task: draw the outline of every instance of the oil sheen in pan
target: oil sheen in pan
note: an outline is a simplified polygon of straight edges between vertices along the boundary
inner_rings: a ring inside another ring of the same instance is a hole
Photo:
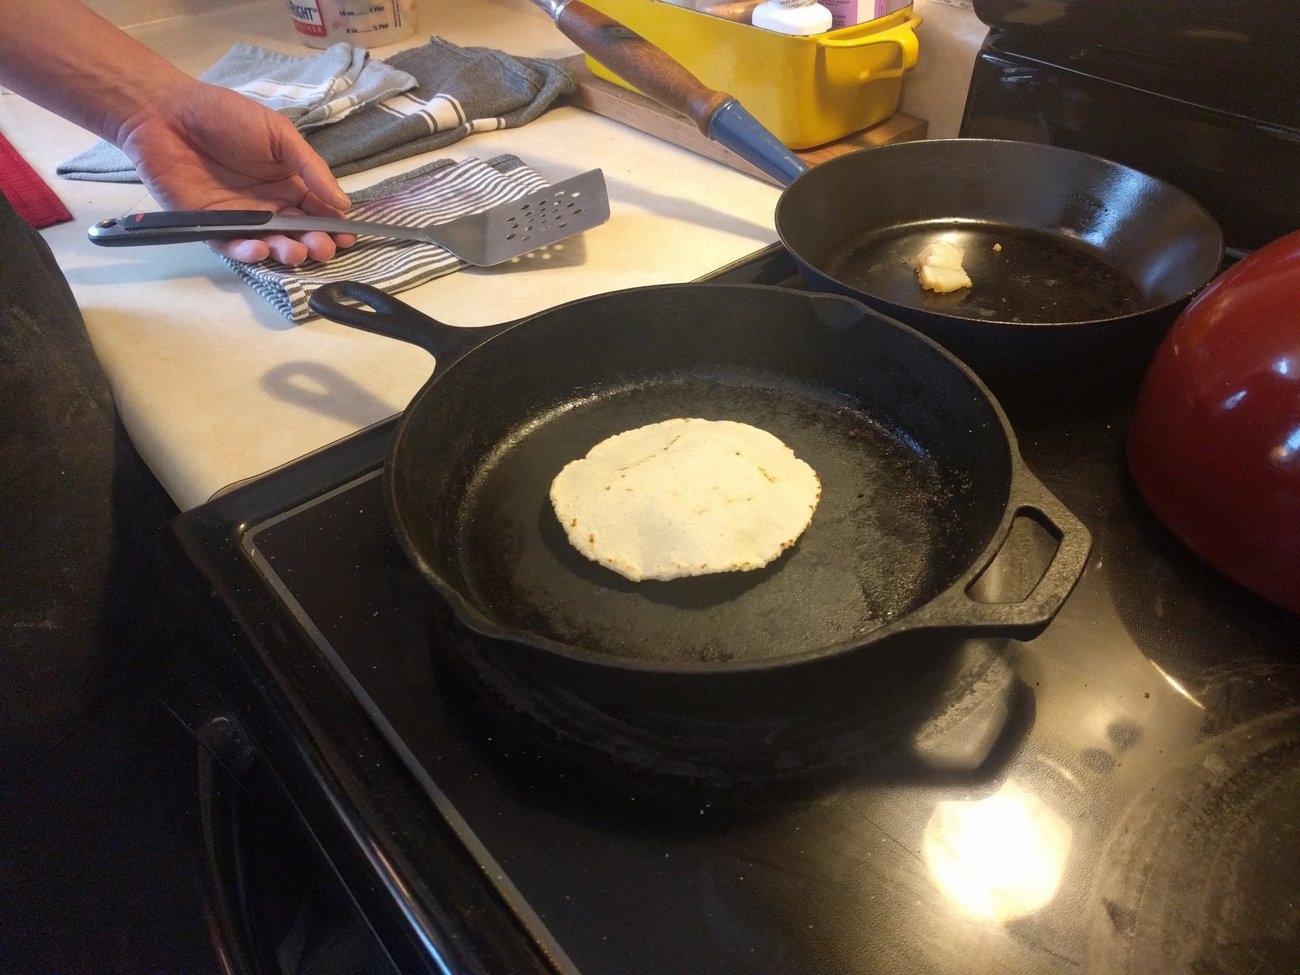
[[[1144,305],[1143,289],[1131,276],[1107,262],[1099,251],[1085,241],[1059,233],[975,222],[941,223],[927,221],[876,231],[841,249],[825,270],[828,276],[857,291],[905,307],[962,318],[1014,323],[1073,323],[1105,320],[1139,311]],[[963,263],[974,287],[941,295],[920,288],[915,267],[916,255],[937,238],[948,240],[964,249]]]
[[[909,610],[946,584],[952,561],[945,556],[952,517],[951,490],[942,485],[931,460],[904,437],[887,430],[845,402],[829,402],[805,391],[672,381],[603,395],[553,412],[488,459],[476,476],[462,514],[458,552],[460,569],[478,604],[488,606],[496,619],[532,633],[601,654],[645,661],[725,663],[788,657],[857,638]],[[547,498],[551,478],[568,462],[615,432],[678,416],[741,420],[781,438],[818,473],[824,489],[812,523],[796,545],[764,569],[658,582],[633,583],[585,559],[568,543]]]

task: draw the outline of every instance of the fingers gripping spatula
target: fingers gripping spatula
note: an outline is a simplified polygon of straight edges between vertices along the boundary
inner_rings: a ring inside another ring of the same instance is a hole
[[[132,214],[99,222],[88,231],[89,240],[103,246],[130,246],[255,237],[270,233],[317,231],[358,234],[437,244],[471,265],[484,267],[497,265],[605,223],[609,217],[609,203],[603,171],[595,169],[486,210],[432,226],[415,226],[282,214],[257,210],[168,211]]]

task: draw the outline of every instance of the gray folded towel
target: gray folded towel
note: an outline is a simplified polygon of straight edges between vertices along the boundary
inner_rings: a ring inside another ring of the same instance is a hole
[[[339,121],[367,105],[415,87],[418,82],[410,75],[379,60],[371,59],[368,51],[341,42],[317,54],[302,56],[288,55],[244,44],[237,44],[201,76],[201,80],[236,90],[289,117],[302,132]],[[126,155],[110,142],[103,141],[58,165],[55,171],[64,178],[111,182],[139,182],[133,165]]]
[[[200,77],[204,80],[236,89],[289,116],[339,177],[411,156],[443,148],[473,133],[522,125],[543,113],[559,95],[575,91],[575,80],[556,60],[518,57],[487,48],[462,48],[434,36],[425,46],[404,50],[383,61],[368,58],[368,52],[340,43],[317,55],[299,57],[239,44]],[[71,179],[122,182],[139,182],[130,160],[112,144],[103,142],[57,166],[58,175]]]
[[[445,158],[350,194],[354,205],[347,215],[353,219],[382,221],[416,227],[437,225],[514,200],[549,184],[515,156],[503,155],[484,162],[472,157],[458,163]],[[331,281],[358,280],[394,294],[464,267],[465,263],[439,245],[362,236],[352,248],[341,251],[330,261],[290,266],[269,259],[254,265],[221,258],[243,280],[287,318],[297,323],[312,316],[307,303],[314,290]]]
[[[488,48],[463,48],[435,36],[427,44],[395,53],[386,63],[416,77],[419,86],[348,117],[338,124],[309,133],[308,140],[339,177],[422,153],[444,148],[474,133],[520,126],[540,116],[558,96],[576,91],[576,82],[557,60],[518,57]]]

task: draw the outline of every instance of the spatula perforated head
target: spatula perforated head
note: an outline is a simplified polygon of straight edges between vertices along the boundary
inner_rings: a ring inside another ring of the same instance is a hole
[[[491,266],[505,262],[602,224],[609,219],[608,196],[602,170],[595,169],[480,213],[458,218],[451,222],[423,229],[429,240],[444,247],[466,262],[478,266]]]

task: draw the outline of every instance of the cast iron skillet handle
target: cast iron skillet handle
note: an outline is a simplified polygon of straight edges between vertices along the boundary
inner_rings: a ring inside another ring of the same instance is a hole
[[[1042,575],[1029,593],[1019,602],[989,602],[976,600],[968,592],[1006,546],[1010,529],[996,550],[967,580],[965,585],[952,587],[921,608],[914,617],[917,628],[953,627],[979,630],[985,634],[1027,639],[1038,635],[1051,622],[1081,576],[1091,549],[1091,536],[1088,530],[1042,483],[1022,468],[1017,474],[1012,496],[1013,518],[1026,517],[1033,519],[1057,541],[1056,549]]]
[[[532,0],[551,16],[561,33],[619,77],[656,102],[691,119],[704,135],[733,151],[785,187],[809,167],[750,114],[732,95],[709,88],[669,55],[627,27],[579,0]]]
[[[328,282],[312,293],[308,303],[311,310],[330,320],[376,334],[413,344],[433,355],[439,368],[449,365],[500,332],[512,327],[514,323],[483,327],[467,328],[455,327],[438,321],[376,287],[357,281]]]

